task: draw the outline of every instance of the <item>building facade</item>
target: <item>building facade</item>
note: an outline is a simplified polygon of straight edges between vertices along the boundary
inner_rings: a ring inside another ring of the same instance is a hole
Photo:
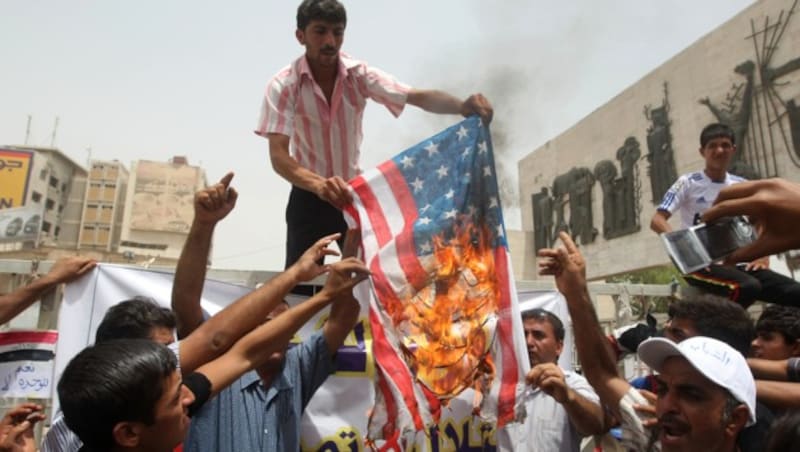
[[[800,80],[800,8],[795,0],[762,0],[748,8],[677,55],[576,124],[518,162],[524,238],[523,279],[536,279],[535,250],[552,245],[560,230],[568,230],[587,256],[589,278],[599,278],[670,263],[659,237],[649,229],[649,222],[664,194],[680,174],[702,170],[704,163],[700,152],[699,135],[702,128],[713,121],[727,123],[735,130],[737,147],[731,172],[750,178],[777,177],[800,181]]]
[[[125,206],[118,252],[144,256],[178,258],[190,228],[194,216],[193,205],[194,193],[206,186],[206,177],[203,168],[190,165],[185,157],[175,157],[168,162],[158,162],[142,160],[133,163],[125,199]]]
[[[115,161],[100,161],[96,160],[91,162],[83,203],[79,245],[80,249],[93,249],[107,251],[116,251],[120,240],[129,173],[122,163]]]

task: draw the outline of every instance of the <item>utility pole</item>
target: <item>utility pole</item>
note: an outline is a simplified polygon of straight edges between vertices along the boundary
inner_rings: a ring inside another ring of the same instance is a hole
[[[52,133],[50,146],[51,148],[55,148],[55,143],[58,125],[59,125],[59,118],[60,117],[56,116]]]
[[[29,141],[31,124],[32,120],[32,116],[29,114],[27,117],[27,123],[25,137],[24,144],[28,146]]]

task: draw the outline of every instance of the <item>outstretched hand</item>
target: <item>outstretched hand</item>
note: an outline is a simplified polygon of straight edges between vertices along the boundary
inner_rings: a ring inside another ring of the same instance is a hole
[[[328,248],[330,244],[337,240],[341,237],[341,233],[337,233],[326,236],[319,240],[307,250],[303,254],[292,267],[296,273],[297,280],[301,282],[309,281],[322,274],[328,270],[328,266],[324,265],[324,258],[329,255],[338,256],[339,252]]]
[[[769,179],[745,182],[729,186],[721,190],[713,206],[705,212],[702,218],[707,223],[729,216],[746,215],[760,232],[758,238],[752,243],[735,251],[725,261],[729,263],[749,262],[758,258],[793,249],[800,249],[800,236],[796,229],[800,221],[800,185],[781,179]]]
[[[353,287],[362,281],[368,278],[370,274],[369,270],[362,261],[354,257],[349,257],[328,266],[329,274],[326,282],[321,292],[325,292],[335,299],[340,296],[350,293]]]
[[[69,282],[80,277],[95,267],[97,263],[94,259],[83,256],[73,256],[62,258],[55,262],[45,277],[51,280],[57,284]]]
[[[238,197],[238,193],[230,184],[234,176],[234,172],[229,172],[219,180],[219,182],[196,193],[194,199],[195,221],[199,223],[210,225],[214,225],[228,215],[234,208]]]
[[[539,250],[539,275],[554,275],[557,289],[563,294],[581,292],[585,291],[586,285],[586,265],[583,257],[570,236],[563,231],[558,235],[564,246],[557,248],[547,248]]]

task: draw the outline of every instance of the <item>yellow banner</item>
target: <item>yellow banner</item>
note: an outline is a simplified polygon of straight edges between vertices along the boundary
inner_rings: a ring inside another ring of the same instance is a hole
[[[33,152],[4,149],[0,149],[0,209],[24,206],[32,164],[33,156]]]

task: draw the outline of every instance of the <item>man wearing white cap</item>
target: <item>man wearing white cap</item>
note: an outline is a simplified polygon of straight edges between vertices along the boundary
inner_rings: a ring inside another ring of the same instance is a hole
[[[621,423],[623,434],[622,446],[627,450],[702,451],[736,451],[736,440],[740,431],[755,420],[755,383],[743,356],[725,343],[706,337],[694,337],[677,344],[662,338],[651,339],[642,343],[637,351],[642,360],[658,372],[659,387],[655,410],[657,421],[647,418],[639,408],[648,405],[648,401],[624,379],[618,375],[615,361],[605,339],[587,289],[585,273],[585,261],[568,234],[561,232],[560,238],[565,247],[540,250],[540,274],[554,275],[557,288],[565,296],[575,332],[575,343],[585,376],[597,393],[601,401]],[[650,432],[646,426],[655,425],[659,426]]]

